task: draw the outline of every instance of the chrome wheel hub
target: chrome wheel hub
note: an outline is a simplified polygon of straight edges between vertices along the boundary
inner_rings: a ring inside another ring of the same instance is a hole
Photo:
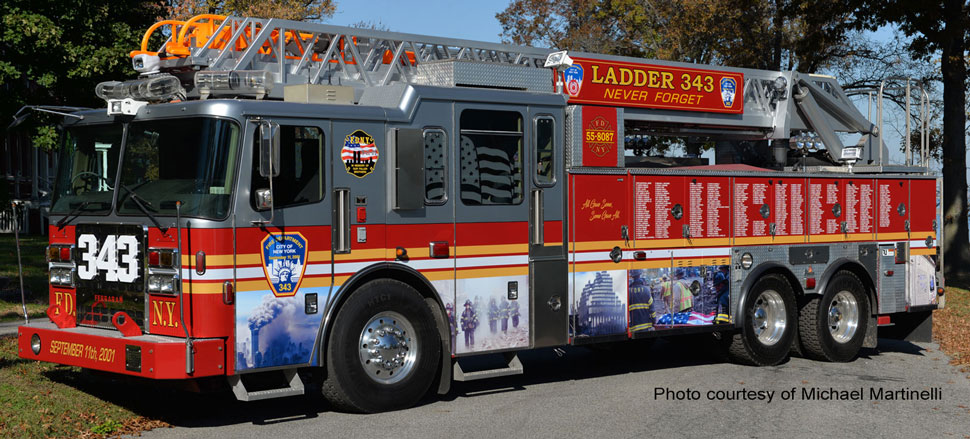
[[[784,301],[779,293],[773,290],[765,290],[755,299],[754,308],[751,320],[752,328],[760,343],[769,346],[776,344],[782,337],[785,331],[787,324],[787,318]]]
[[[834,340],[839,343],[845,343],[851,340],[854,336],[858,328],[860,314],[857,302],[854,295],[848,291],[839,291],[833,298],[829,305],[827,321],[829,331]]]
[[[361,364],[371,379],[386,384],[391,384],[402,380],[412,371],[419,347],[414,337],[415,333],[413,326],[406,318],[396,312],[386,311],[373,316],[364,327],[359,338],[359,356]]]

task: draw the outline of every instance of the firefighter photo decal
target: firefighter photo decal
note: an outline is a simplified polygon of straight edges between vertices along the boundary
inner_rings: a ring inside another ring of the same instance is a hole
[[[345,137],[341,153],[341,158],[347,172],[359,178],[363,178],[373,172],[379,159],[379,152],[373,137],[362,130],[357,130]]]
[[[305,271],[307,251],[307,242],[301,233],[292,232],[281,234],[270,234],[263,239],[261,246],[261,255],[264,272],[274,295],[278,297],[292,296],[296,294]]]

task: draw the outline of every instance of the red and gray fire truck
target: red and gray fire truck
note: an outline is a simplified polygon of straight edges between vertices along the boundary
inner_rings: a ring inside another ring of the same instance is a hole
[[[280,20],[203,15],[184,21],[163,21],[152,26],[131,56],[137,79],[100,83],[95,91],[108,107],[66,115],[49,231],[50,319],[18,327],[20,357],[158,380],[226,379],[241,401],[304,394],[307,376],[320,376],[323,393],[340,408],[369,412],[408,407],[430,391],[447,392],[452,382],[522,373],[518,351],[694,333],[713,333],[733,360],[756,365],[777,365],[793,351],[821,361],[849,361],[879,336],[926,338],[932,310],[943,305],[938,229],[940,182],[923,164],[890,165],[879,124],[870,123],[832,77],[588,54]],[[481,354],[503,359],[501,367],[470,371],[463,359]],[[684,157],[655,157],[662,148],[684,152]],[[712,165],[699,152],[712,146],[716,157]],[[148,42],[165,40],[153,52]]]

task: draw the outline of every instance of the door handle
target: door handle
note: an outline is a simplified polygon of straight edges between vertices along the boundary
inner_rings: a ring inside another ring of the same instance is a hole
[[[541,189],[532,189],[532,195],[533,231],[532,241],[533,245],[544,245],[543,234],[544,221],[543,206],[543,193]]]
[[[334,253],[348,253],[351,251],[350,244],[350,190],[346,188],[339,188],[334,190],[336,207],[334,214]]]

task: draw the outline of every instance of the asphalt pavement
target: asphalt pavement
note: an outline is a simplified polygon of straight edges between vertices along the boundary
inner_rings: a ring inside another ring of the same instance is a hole
[[[132,405],[137,413],[163,419],[176,426],[144,433],[145,438],[207,438],[324,437],[361,438],[594,437],[624,438],[645,437],[860,437],[970,437],[970,379],[950,364],[937,345],[881,340],[877,349],[864,349],[861,356],[851,363],[822,363],[795,357],[776,367],[748,367],[723,362],[710,355],[701,338],[661,340],[651,346],[603,352],[576,347],[566,348],[561,355],[550,348],[522,353],[525,375],[456,384],[448,395],[431,397],[412,409],[373,415],[346,414],[332,411],[321,397],[314,395],[250,403],[238,402],[225,393],[209,394],[174,393],[157,404],[147,403],[143,392],[135,392],[138,402],[115,397],[113,402]]]

